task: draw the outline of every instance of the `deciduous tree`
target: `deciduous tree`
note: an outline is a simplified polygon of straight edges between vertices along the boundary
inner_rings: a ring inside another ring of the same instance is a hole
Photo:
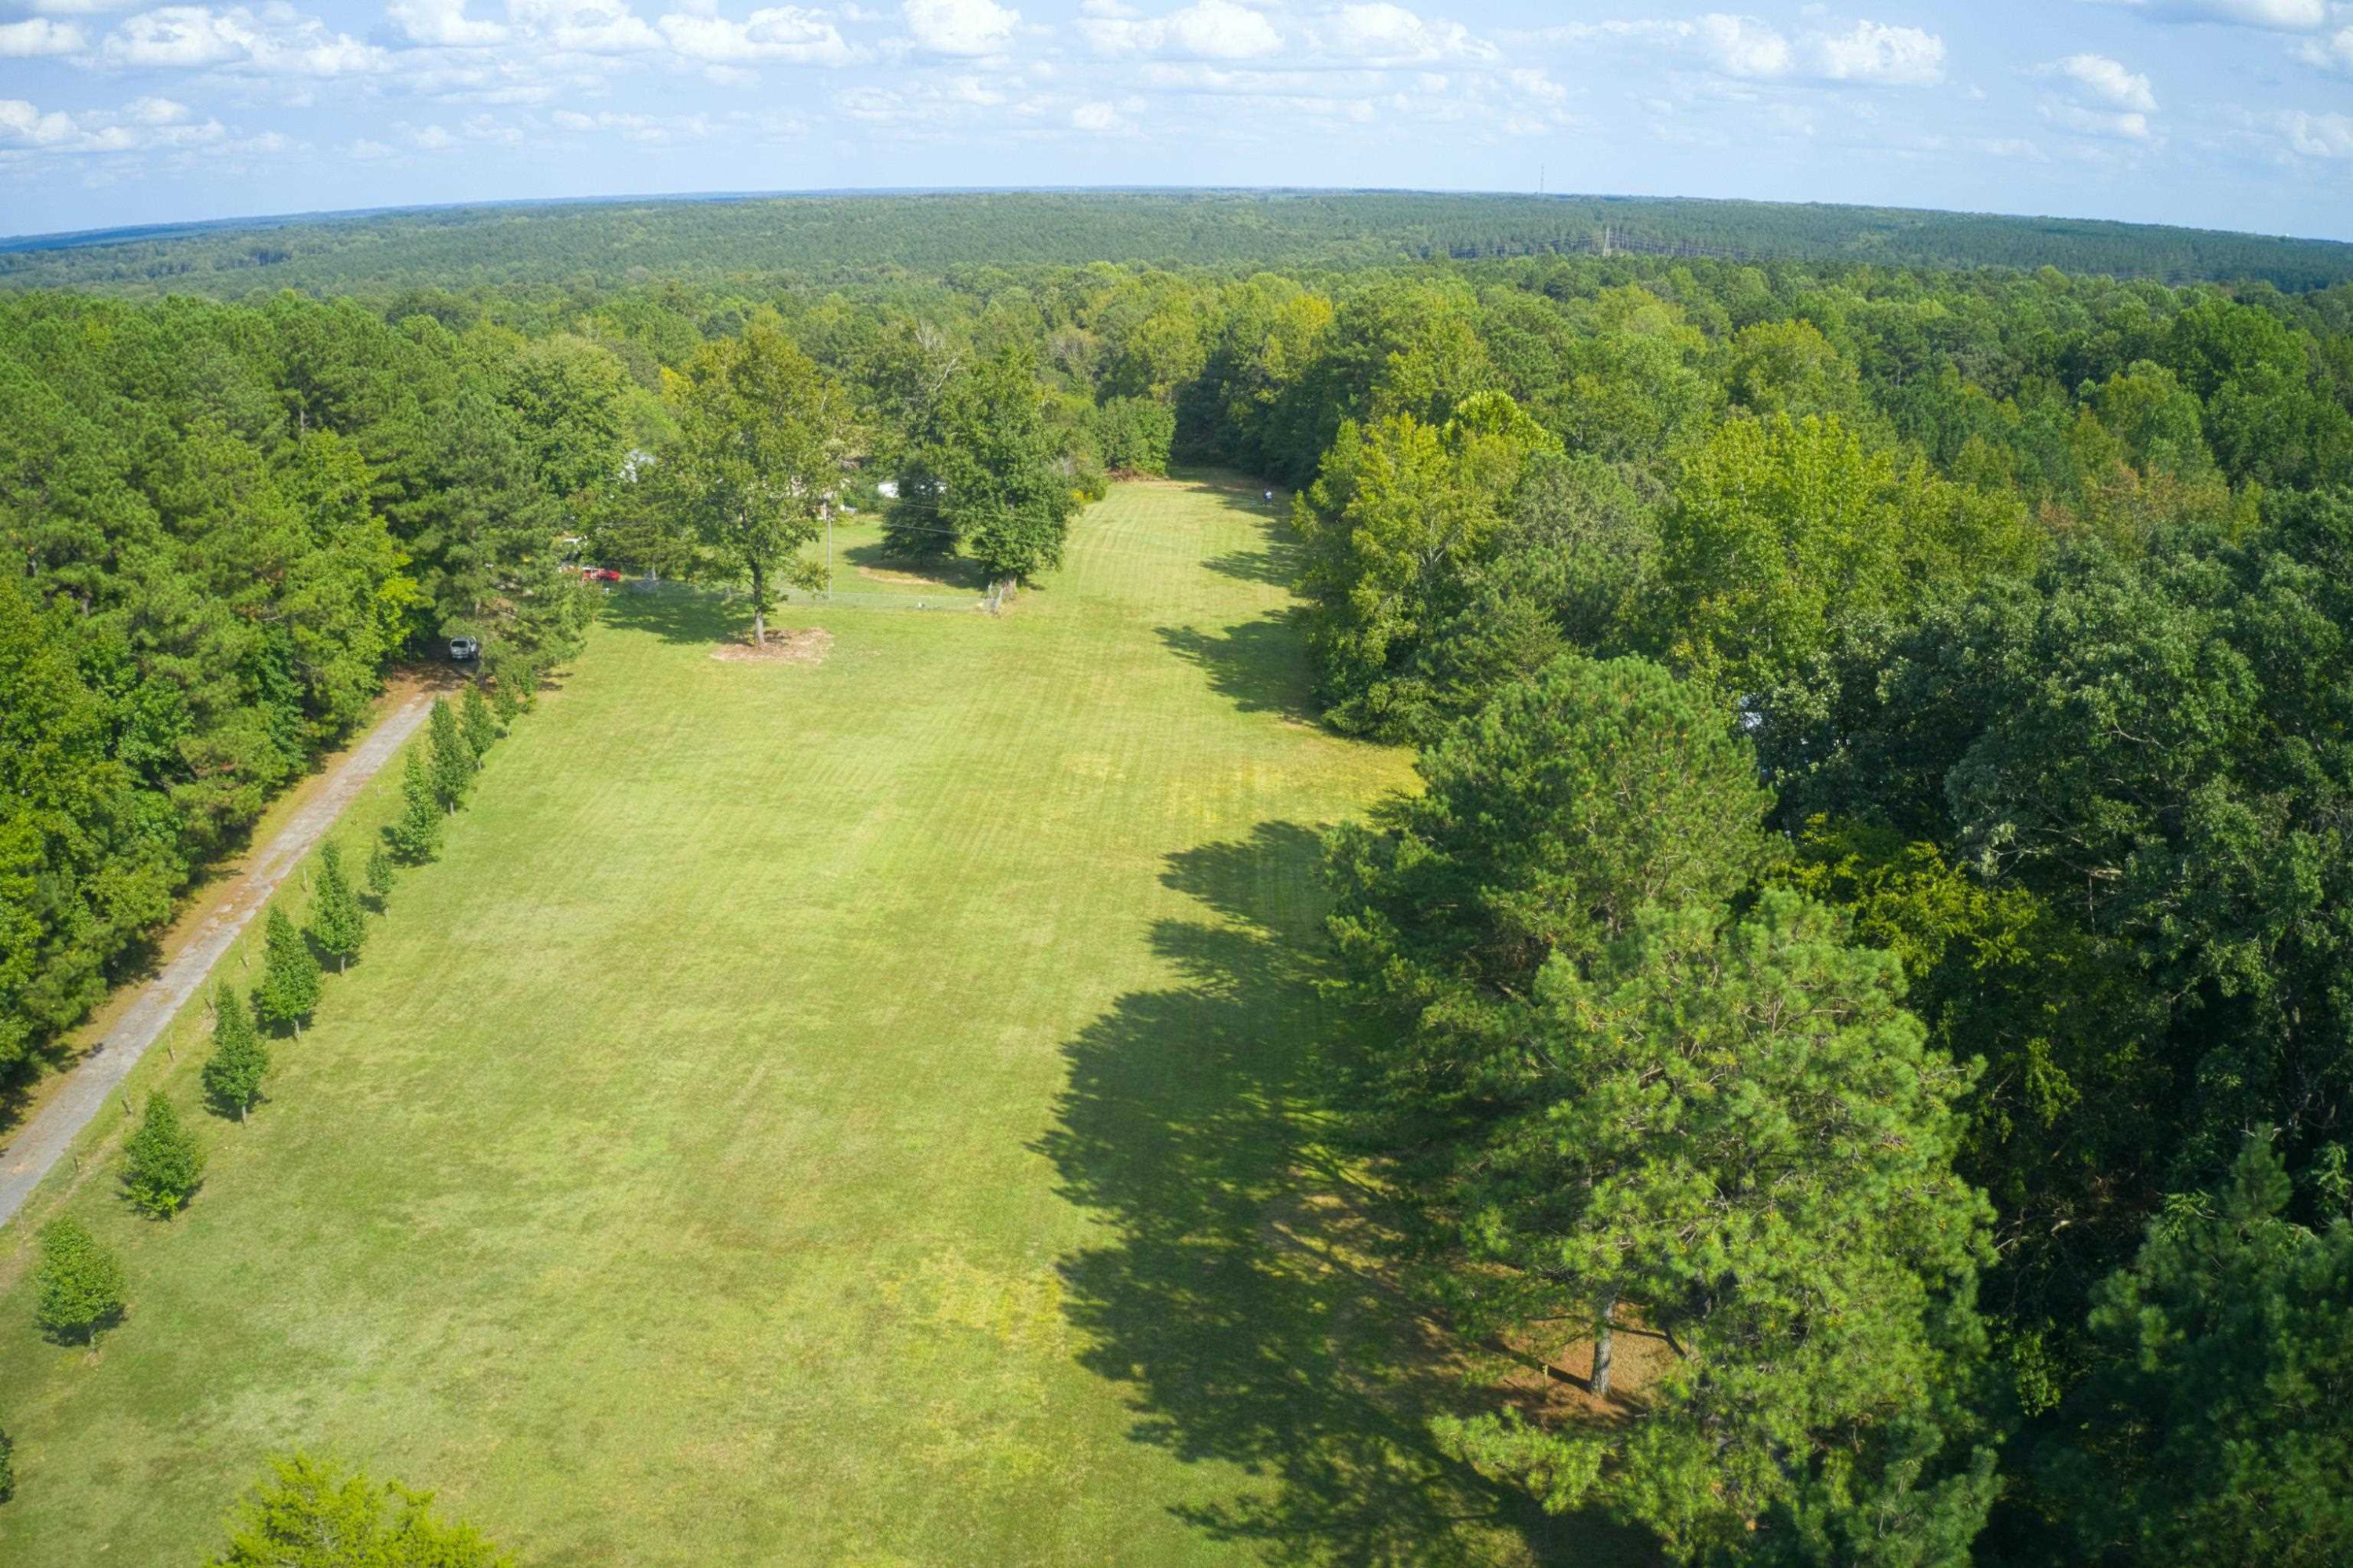
[[[848,451],[849,406],[844,393],[776,327],[759,323],[741,337],[706,343],[678,372],[664,372],[664,395],[678,431],[653,471],[652,482],[719,562],[749,579],[754,643],[763,643],[781,578],[814,588],[821,579],[797,552],[818,536]]]
[[[125,1309],[123,1272],[118,1257],[100,1245],[79,1221],[64,1216],[47,1223],[37,1234],[40,1257],[36,1272],[36,1321],[47,1332],[58,1340],[95,1346],[100,1333],[119,1320]]]
[[[431,1511],[432,1495],[393,1482],[379,1486],[364,1474],[345,1472],[298,1452],[271,1459],[269,1475],[245,1498],[227,1548],[211,1560],[211,1568],[513,1568],[513,1557],[495,1548],[468,1523],[444,1521]]]

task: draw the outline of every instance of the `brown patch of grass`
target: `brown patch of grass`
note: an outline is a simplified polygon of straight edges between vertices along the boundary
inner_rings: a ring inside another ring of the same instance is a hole
[[[828,655],[833,639],[831,632],[819,627],[772,633],[765,644],[755,647],[747,640],[724,642],[713,650],[711,657],[724,662],[751,662],[815,666],[823,662]]]

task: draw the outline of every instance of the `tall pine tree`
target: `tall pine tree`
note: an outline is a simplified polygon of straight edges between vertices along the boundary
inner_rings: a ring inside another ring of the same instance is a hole
[[[357,896],[344,871],[339,847],[332,842],[322,844],[319,855],[320,874],[313,892],[309,933],[318,948],[337,959],[339,973],[347,970],[349,961],[359,953],[366,938],[364,914]]]
[[[253,994],[256,1016],[268,1027],[290,1027],[298,1037],[303,1025],[315,1010],[321,992],[321,971],[315,957],[281,908],[272,906],[266,924],[264,973]]]
[[[224,1111],[234,1110],[241,1122],[258,1098],[270,1064],[268,1048],[241,999],[225,983],[216,991],[213,1052],[200,1073],[204,1087],[216,1107]]]
[[[455,715],[444,700],[435,699],[429,721],[430,758],[428,770],[434,798],[446,813],[455,813],[470,789],[480,759],[461,731]]]
[[[478,683],[469,683],[462,697],[459,716],[459,728],[478,759],[484,758],[500,735],[498,726]]]
[[[204,1151],[166,1096],[156,1094],[150,1097],[142,1122],[125,1145],[122,1181],[126,1194],[134,1206],[155,1217],[167,1218],[184,1205],[201,1182],[206,1160]]]
[[[441,811],[423,749],[412,745],[405,758],[402,782],[404,807],[401,815],[385,832],[393,847],[402,859],[415,865],[430,860],[438,851],[442,831]]]
[[[380,914],[385,911],[395,883],[395,871],[391,858],[386,853],[383,843],[379,842],[372,849],[365,867],[364,879],[369,895]]]

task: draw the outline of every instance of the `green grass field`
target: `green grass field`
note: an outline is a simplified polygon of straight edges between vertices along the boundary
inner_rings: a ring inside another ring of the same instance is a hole
[[[714,660],[735,619],[707,599],[621,596],[565,683],[501,746],[437,863],[406,874],[363,962],[338,980],[248,1128],[205,1117],[212,1172],[193,1207],[168,1224],[132,1219],[97,1158],[78,1191],[36,1200],[33,1221],[69,1205],[125,1254],[133,1307],[96,1362],[37,1337],[23,1277],[0,1296],[0,1423],[16,1436],[17,1500],[0,1508],[0,1562],[193,1565],[269,1451],[299,1443],[426,1488],[534,1564],[1596,1561],[1606,1542],[1555,1525],[1434,1453],[1423,1425],[1462,1384],[1369,1259],[1370,1195],[1321,1139],[1312,1059],[1335,1016],[1315,992],[1318,830],[1409,777],[1405,758],[1313,728],[1279,549],[1255,496],[1198,482],[1126,485],[1076,523],[1066,568],[1005,616],[795,608],[784,621],[833,631],[820,666]],[[185,1021],[179,1065],[148,1079],[193,1106],[196,1025]],[[388,772],[345,841],[387,809]]]

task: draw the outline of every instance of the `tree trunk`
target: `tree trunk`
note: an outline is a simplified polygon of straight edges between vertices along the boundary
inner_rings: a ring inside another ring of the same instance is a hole
[[[1596,1398],[1605,1398],[1609,1392],[1613,1345],[1613,1331],[1610,1319],[1616,1298],[1614,1292],[1602,1299],[1594,1336],[1589,1392]]]
[[[339,966],[338,974],[347,974],[348,963],[348,955],[339,955]]]
[[[239,1109],[239,1118],[241,1126],[248,1122],[248,1104],[240,1103]]]
[[[752,581],[754,646],[757,649],[765,645],[765,622],[763,609],[765,602],[765,570],[761,562],[754,560],[750,563]]]

